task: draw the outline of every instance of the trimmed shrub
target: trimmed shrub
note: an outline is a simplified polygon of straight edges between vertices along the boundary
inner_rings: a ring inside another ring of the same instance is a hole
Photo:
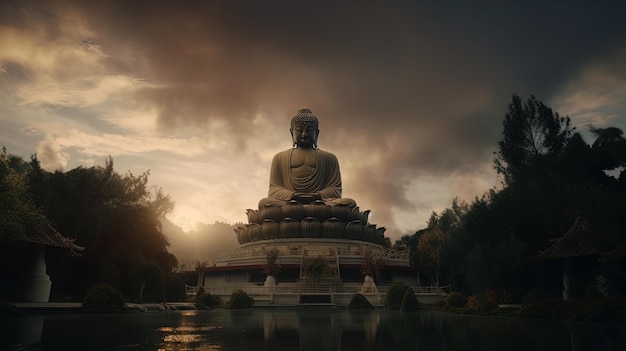
[[[522,304],[524,305],[537,303],[551,299],[551,297],[547,291],[541,288],[534,288],[534,289],[527,293],[525,296]]]
[[[124,297],[121,292],[105,283],[100,283],[91,288],[86,295],[83,302],[83,308],[89,312],[102,313],[119,313],[124,311],[124,306],[125,304]]]
[[[448,296],[447,295],[446,302],[449,307],[460,308],[458,309],[465,307],[467,300],[463,295],[457,292],[452,292]]]
[[[196,306],[200,309],[210,309],[218,306],[222,304],[222,302],[219,296],[215,295],[211,295],[210,293],[203,293],[195,298]]]
[[[400,310],[406,312],[410,312],[418,310],[420,306],[419,302],[413,290],[409,288],[405,292],[402,301],[401,305]]]
[[[348,306],[348,309],[353,310],[358,310],[373,309],[372,305],[363,294],[358,293],[353,295]]]
[[[225,307],[229,309],[248,309],[254,304],[254,300],[245,292],[241,290],[237,290],[237,291],[232,293],[230,300]]]
[[[486,289],[484,293],[484,299],[485,303],[492,303],[497,304],[499,301],[499,297],[497,292],[491,289]]]
[[[478,297],[472,295],[472,296],[467,297],[465,308],[471,310],[479,310],[480,308],[480,301]]]
[[[385,297],[385,305],[387,309],[394,310],[400,309],[404,295],[409,287],[405,283],[400,281],[401,282],[395,282],[391,284],[389,288]]]

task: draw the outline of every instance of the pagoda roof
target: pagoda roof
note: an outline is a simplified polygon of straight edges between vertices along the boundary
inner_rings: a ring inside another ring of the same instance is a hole
[[[596,254],[598,251],[597,245],[595,243],[598,239],[597,235],[591,230],[588,222],[579,216],[563,237],[557,239],[547,250],[540,252],[539,259],[545,260],[554,259],[576,257],[588,256]]]
[[[61,234],[49,224],[43,225],[36,231],[22,237],[22,240],[30,243],[48,246],[69,249],[74,255],[78,255],[82,251],[86,248],[75,244],[75,239],[66,237]]]

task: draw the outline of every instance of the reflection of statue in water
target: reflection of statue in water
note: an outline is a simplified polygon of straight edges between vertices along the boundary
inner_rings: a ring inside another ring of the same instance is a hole
[[[303,204],[307,204],[320,199],[330,207],[339,204],[356,207],[355,201],[347,198],[342,198],[341,177],[338,161],[334,154],[317,149],[317,138],[319,134],[318,121],[309,108],[303,108],[292,118],[290,130],[295,147],[279,153],[274,156],[271,167],[268,197],[259,201],[259,208],[269,205],[281,206],[291,200],[295,200]]]

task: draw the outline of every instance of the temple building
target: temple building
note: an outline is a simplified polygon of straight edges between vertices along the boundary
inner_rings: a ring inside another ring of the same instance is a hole
[[[369,223],[369,210],[361,210],[352,199],[342,197],[341,178],[337,158],[332,154],[317,148],[318,120],[309,109],[303,108],[292,118],[290,130],[295,147],[279,153],[273,159],[270,174],[268,197],[260,200],[258,209],[247,209],[248,223],[234,230],[240,247],[216,260],[215,266],[201,269],[197,285],[207,292],[227,298],[234,290],[243,290],[255,299],[255,305],[293,306],[311,304],[335,306],[347,305],[354,293],[361,292],[374,305],[382,304],[381,292],[393,281],[404,281],[410,286],[417,286],[417,270],[409,264],[408,251],[392,250],[384,236],[385,228]]]
[[[75,244],[75,239],[68,238],[58,233],[51,225],[47,224],[42,226],[36,231],[24,236],[19,239],[29,244],[28,267],[26,272],[23,276],[20,283],[18,300],[22,302],[48,302],[52,285],[52,281],[46,272],[45,249],[46,247],[63,249],[68,250],[74,255],[80,255],[78,254],[86,248]]]
[[[574,298],[584,298],[587,293],[587,287],[595,283],[595,277],[599,268],[599,251],[598,247],[601,236],[592,229],[590,224],[585,219],[578,217],[567,232],[561,237],[555,238],[551,240],[552,244],[548,249],[539,253],[538,258],[545,262],[556,262],[561,265],[562,285],[562,296],[565,301]]]

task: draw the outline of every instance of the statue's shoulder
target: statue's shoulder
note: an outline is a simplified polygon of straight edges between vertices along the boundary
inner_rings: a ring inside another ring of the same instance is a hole
[[[276,160],[280,160],[288,158],[290,153],[292,152],[292,149],[288,149],[283,151],[282,151],[275,154],[273,158],[276,162]]]
[[[317,149],[317,153],[322,157],[327,159],[331,159],[336,161],[337,160],[336,156],[332,153],[327,151],[322,150],[318,148]]]

